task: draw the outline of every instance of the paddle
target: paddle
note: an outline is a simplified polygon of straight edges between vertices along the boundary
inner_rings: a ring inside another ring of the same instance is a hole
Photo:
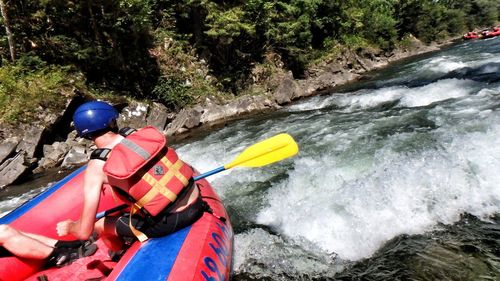
[[[199,175],[193,178],[196,181],[218,173],[235,167],[260,167],[274,163],[293,156],[298,153],[299,149],[298,146],[294,140],[290,135],[282,133],[252,145],[246,149],[230,163],[205,173]],[[124,204],[102,212],[101,212],[96,215],[96,219],[99,219],[105,216],[128,207],[128,205]]]

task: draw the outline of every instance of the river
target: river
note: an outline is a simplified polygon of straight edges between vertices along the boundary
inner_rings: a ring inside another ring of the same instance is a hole
[[[199,170],[204,172],[230,162],[238,154],[253,143],[282,132],[292,134],[301,149],[297,156],[263,168],[237,168],[211,177],[211,181],[228,208],[235,231],[234,280],[500,280],[500,37],[486,40],[464,42],[441,51],[396,63],[385,69],[369,73],[365,79],[329,94],[302,100],[275,112],[232,123],[205,136],[200,136],[176,145],[179,153]],[[3,195],[0,212],[6,212],[36,193],[39,189],[29,193],[21,192]]]

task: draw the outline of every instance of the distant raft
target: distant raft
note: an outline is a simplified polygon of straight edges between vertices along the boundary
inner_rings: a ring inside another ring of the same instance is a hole
[[[473,31],[468,32],[461,37],[465,40],[478,39],[492,38],[498,36],[500,36],[500,27],[493,27],[490,29],[486,29],[479,32]]]
[[[167,280],[171,281],[190,280],[211,280],[216,281],[229,280],[232,264],[233,242],[233,232],[228,215],[220,199],[211,186],[206,180],[198,180],[197,183],[204,201],[208,203],[213,213],[206,212],[195,224],[164,237],[150,239],[144,243],[136,242],[130,246],[118,262],[112,261],[109,256],[108,249],[100,239],[96,241],[98,249],[94,255],[80,259],[64,267],[43,269],[43,261],[18,258],[7,253],[0,257],[0,281],[29,280]],[[0,224],[8,224],[23,231],[39,234],[58,239],[56,232],[56,223],[66,219],[78,219],[81,213],[83,202],[82,184],[85,167],[77,170],[50,188],[0,219]],[[113,195],[110,187],[106,186],[103,191],[98,212],[104,211],[124,203]],[[74,237],[65,237],[69,240]]]

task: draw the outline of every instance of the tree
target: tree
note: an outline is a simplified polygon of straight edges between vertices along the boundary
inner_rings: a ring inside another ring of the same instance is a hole
[[[14,36],[10,23],[8,13],[8,8],[5,1],[4,0],[0,0],[0,9],[3,20],[3,22],[8,40],[10,57],[12,62],[15,62],[16,58],[16,50]]]

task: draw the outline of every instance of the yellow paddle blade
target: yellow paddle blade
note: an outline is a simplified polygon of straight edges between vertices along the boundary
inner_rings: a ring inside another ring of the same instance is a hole
[[[279,161],[292,156],[298,153],[299,149],[297,144],[291,136],[283,133],[264,140],[251,146],[246,149],[234,160],[230,163],[224,166],[225,169],[229,169],[237,166],[248,167],[260,167]]]

